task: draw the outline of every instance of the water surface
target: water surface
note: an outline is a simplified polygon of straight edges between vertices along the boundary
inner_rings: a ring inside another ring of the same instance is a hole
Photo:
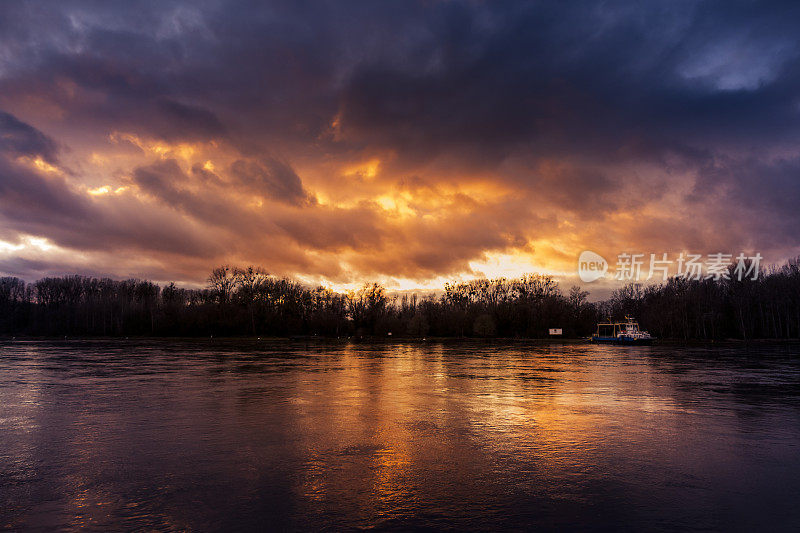
[[[0,528],[15,529],[305,530],[390,529],[524,529],[797,530],[800,526],[800,362],[797,346],[699,348],[457,343],[408,344],[288,343],[246,341],[161,341],[14,342],[0,345]]]

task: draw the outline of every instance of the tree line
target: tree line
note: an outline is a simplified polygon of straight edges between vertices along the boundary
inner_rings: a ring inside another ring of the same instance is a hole
[[[696,339],[800,338],[800,260],[764,272],[756,279],[715,279],[694,280],[677,277],[656,285],[629,284],[615,291],[607,301],[589,302],[587,292],[572,286],[565,294],[552,277],[534,274],[515,279],[483,279],[447,284],[439,295],[389,295],[383,286],[371,282],[356,290],[340,294],[324,287],[308,287],[293,280],[272,276],[260,267],[235,268],[224,266],[212,270],[206,289],[181,288],[172,283],[163,287],[146,280],[115,280],[80,276],[48,277],[29,284],[16,277],[0,277],[0,336],[309,336],[344,337],[488,337],[547,338],[549,328],[562,328],[564,337],[590,336],[599,321],[635,316],[643,327],[659,338]]]

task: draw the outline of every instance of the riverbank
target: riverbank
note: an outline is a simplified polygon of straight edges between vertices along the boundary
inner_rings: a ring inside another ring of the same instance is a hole
[[[589,337],[569,338],[471,337],[439,337],[367,336],[334,337],[318,336],[261,337],[245,336],[185,336],[167,337],[145,336],[107,337],[99,336],[73,337],[69,336],[0,336],[0,343],[25,342],[39,341],[44,342],[114,342],[118,341],[165,342],[227,343],[232,344],[285,343],[289,344],[306,343],[334,344],[338,343],[369,344],[426,344],[430,343],[447,344],[462,344],[466,343],[486,345],[508,345],[512,344],[555,345],[589,344]],[[667,346],[704,346],[775,345],[800,345],[800,339],[657,339],[656,344]]]

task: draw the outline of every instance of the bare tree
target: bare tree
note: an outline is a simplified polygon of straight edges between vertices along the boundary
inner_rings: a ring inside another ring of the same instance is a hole
[[[219,303],[223,304],[228,302],[231,294],[236,284],[236,278],[233,270],[229,265],[224,265],[214,269],[208,279],[209,288],[215,293],[218,299]]]

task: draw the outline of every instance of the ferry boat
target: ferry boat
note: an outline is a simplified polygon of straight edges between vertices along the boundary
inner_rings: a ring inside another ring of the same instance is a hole
[[[638,324],[633,318],[626,316],[624,322],[613,322],[599,323],[597,327],[597,332],[590,338],[590,342],[595,343],[633,345],[646,345],[651,344],[655,339],[646,331],[641,331]]]

